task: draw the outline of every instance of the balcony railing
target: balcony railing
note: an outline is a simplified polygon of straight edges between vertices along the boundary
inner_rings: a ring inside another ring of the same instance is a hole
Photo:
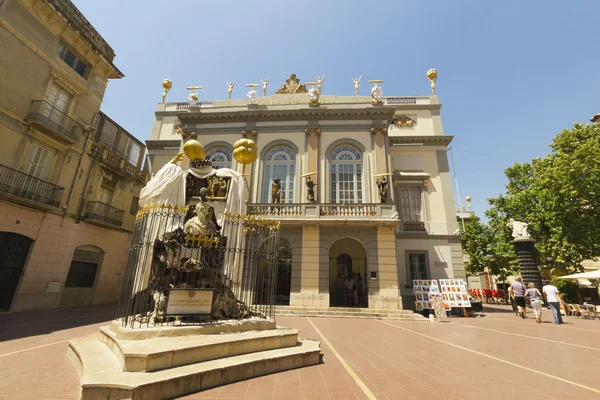
[[[295,204],[291,203],[287,204],[280,204],[257,203],[248,205],[248,214],[263,217],[275,217],[279,219],[317,219],[330,220],[363,219],[379,219],[390,220],[395,210],[395,205],[365,203],[349,204],[319,204],[307,203]]]
[[[425,222],[421,221],[402,221],[400,225],[400,230],[403,232],[424,232],[427,230],[425,224]]]
[[[86,206],[84,217],[88,220],[93,220],[107,223],[116,226],[122,226],[125,211],[113,207],[107,204],[97,201],[89,201]]]
[[[49,205],[53,207],[59,207],[63,196],[64,188],[58,186],[46,181],[8,167],[0,164],[0,194],[9,194],[39,203]]]
[[[74,143],[79,141],[83,134],[83,126],[72,119],[63,112],[48,102],[43,100],[33,100],[31,106],[30,111],[27,117],[28,122],[37,124],[44,128],[51,130],[49,131],[59,133],[58,137]]]
[[[144,180],[145,173],[141,169],[134,166],[127,160],[116,153],[112,152],[109,148],[95,143],[92,143],[90,150],[91,156],[103,162],[107,165],[113,167],[115,172],[119,172],[123,177],[128,175],[136,179]]]

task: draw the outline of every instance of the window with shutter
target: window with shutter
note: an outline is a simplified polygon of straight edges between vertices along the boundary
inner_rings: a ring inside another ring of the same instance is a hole
[[[48,178],[51,163],[54,156],[54,153],[47,149],[35,143],[31,143],[22,171],[27,174],[40,179],[45,180]]]
[[[265,161],[264,178],[262,190],[262,201],[266,203],[270,202],[270,197],[271,185],[274,178],[279,178],[281,181],[281,203],[294,203],[295,174],[296,154],[290,148],[282,146],[277,146],[268,153]]]
[[[399,189],[400,195],[400,202],[401,218],[403,221],[414,222],[418,222],[422,221],[421,202],[421,193],[422,191],[420,187],[402,187]]]

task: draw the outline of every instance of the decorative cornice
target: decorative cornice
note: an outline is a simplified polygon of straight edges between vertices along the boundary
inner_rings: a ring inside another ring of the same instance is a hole
[[[395,145],[410,144],[419,144],[426,145],[430,146],[441,145],[447,146],[452,140],[454,136],[452,135],[428,135],[426,136],[422,135],[416,136],[411,135],[409,136],[405,136],[389,137],[389,144],[393,146]]]
[[[373,127],[372,129],[371,127],[371,133],[372,135],[376,135],[376,134],[380,133],[384,135],[386,134],[388,129],[386,128],[377,128]]]
[[[335,107],[322,106],[317,108],[306,105],[299,105],[298,108],[270,108],[267,106],[258,106],[253,109],[243,108],[221,109],[214,109],[208,108],[195,111],[183,111],[176,114],[179,120],[186,125],[193,125],[203,123],[240,122],[244,122],[250,119],[260,122],[265,121],[276,121],[285,119],[290,120],[326,120],[345,119],[349,120],[356,119],[374,119],[391,121],[396,108],[384,106],[379,107],[365,106],[359,108]]]
[[[168,147],[179,147],[182,141],[178,140],[148,140],[147,139],[146,144],[147,149],[156,150],[162,150]]]
[[[242,129],[241,134],[244,139],[247,139],[256,140],[257,134],[256,130],[243,130]]]
[[[306,127],[305,132],[307,135],[313,134],[317,134],[315,135],[320,136],[321,132],[321,129],[319,128],[307,128]]]

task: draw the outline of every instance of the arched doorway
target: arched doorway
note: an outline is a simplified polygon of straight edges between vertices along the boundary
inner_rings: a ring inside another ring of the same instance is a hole
[[[9,232],[0,232],[0,311],[9,311],[11,305],[28,255],[32,240],[22,235]]]
[[[329,255],[330,263],[329,273],[330,291],[330,306],[368,307],[368,286],[367,273],[366,252],[363,246],[359,241],[349,238],[345,238],[337,241],[331,246]]]

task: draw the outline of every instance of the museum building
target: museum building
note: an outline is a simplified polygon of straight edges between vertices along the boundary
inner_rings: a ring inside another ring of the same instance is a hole
[[[292,74],[275,93],[267,96],[267,87],[263,81],[263,97],[257,95],[234,99],[197,102],[191,94],[189,102],[161,103],[157,107],[150,139],[147,143],[151,173],[155,174],[181,151],[182,139],[194,133],[215,168],[230,168],[244,174],[249,192],[247,203],[248,214],[281,221],[281,238],[276,297],[278,305],[313,307],[351,306],[378,309],[413,309],[415,300],[412,279],[465,278],[465,274],[446,149],[453,137],[443,133],[438,96],[360,96],[355,81],[356,96],[342,96],[313,93]],[[233,157],[234,143],[243,138],[253,139],[258,147],[258,159],[244,168]],[[349,299],[345,288],[352,277],[357,295]],[[274,181],[279,189],[275,197],[273,190]]]

